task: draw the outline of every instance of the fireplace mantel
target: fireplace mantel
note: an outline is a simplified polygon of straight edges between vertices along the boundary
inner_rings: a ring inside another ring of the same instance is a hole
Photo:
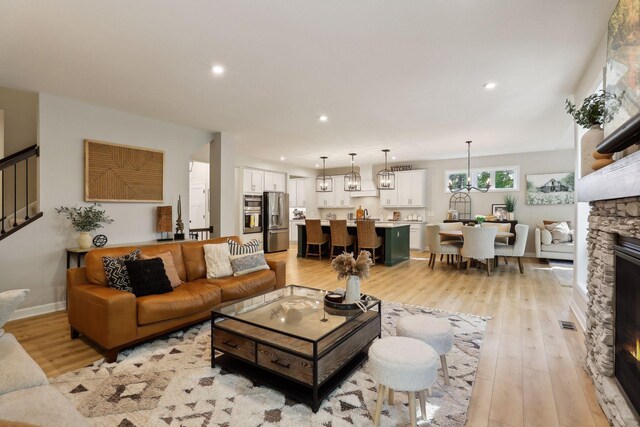
[[[636,196],[640,195],[640,150],[628,156],[623,158],[604,168],[594,172],[578,180],[576,184],[576,194],[578,202],[588,202],[600,200],[609,200]]]

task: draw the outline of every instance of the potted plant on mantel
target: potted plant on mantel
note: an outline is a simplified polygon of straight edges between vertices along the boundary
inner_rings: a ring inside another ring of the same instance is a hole
[[[75,230],[80,232],[78,239],[79,248],[86,249],[92,246],[92,241],[91,232],[103,227],[103,224],[109,224],[114,221],[108,217],[105,212],[97,202],[92,205],[78,208],[76,207],[62,207],[56,208],[56,211],[70,220]]]
[[[583,136],[581,140],[581,176],[584,176],[613,162],[611,158],[613,154],[600,154],[596,152],[596,146],[602,142],[604,138],[604,131],[602,126],[612,120],[614,115],[620,107],[623,94],[619,97],[617,95],[601,90],[584,99],[581,107],[577,109],[576,105],[567,99],[565,107],[568,114],[570,114],[578,125],[588,130]]]
[[[510,195],[508,194],[504,196],[503,200],[505,207],[506,210],[508,214],[508,220],[513,221],[515,220],[515,209],[517,204],[517,200],[516,196]]]

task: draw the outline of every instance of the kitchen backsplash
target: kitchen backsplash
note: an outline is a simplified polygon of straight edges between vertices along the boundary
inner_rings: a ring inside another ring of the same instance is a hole
[[[363,209],[367,209],[370,217],[382,220],[389,220],[393,219],[393,212],[397,211],[401,213],[401,220],[405,220],[408,216],[413,215],[417,218],[419,215],[423,220],[427,220],[425,209],[391,208],[385,209],[380,206],[380,199],[377,197],[360,197],[352,199],[353,209],[345,209],[319,208],[320,215],[321,219],[326,219],[327,214],[335,214],[337,219],[347,219],[349,213],[353,213],[355,215],[356,210],[361,206]]]

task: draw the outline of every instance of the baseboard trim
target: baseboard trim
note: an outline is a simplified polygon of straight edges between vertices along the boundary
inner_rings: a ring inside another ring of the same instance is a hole
[[[573,294],[570,303],[570,307],[575,316],[583,331],[586,331],[586,314],[580,308],[579,304],[576,300],[576,297],[583,299],[582,304],[585,308],[587,305],[587,298],[584,294],[580,289],[576,289],[574,284]]]
[[[21,319],[59,311],[66,309],[66,301],[58,301],[60,302],[51,303],[38,306],[31,307],[20,309],[15,311],[9,319],[9,321]]]

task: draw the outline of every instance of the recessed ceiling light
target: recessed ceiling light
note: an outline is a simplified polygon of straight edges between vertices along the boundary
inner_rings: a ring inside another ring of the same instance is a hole
[[[324,115],[320,115],[318,119],[321,122],[327,122],[328,120],[328,116]]]
[[[319,164],[315,164],[315,167],[318,168],[319,166]]]
[[[483,87],[488,90],[492,90],[493,89],[498,85],[494,82],[487,82],[483,84]]]
[[[280,160],[283,161],[285,160],[285,157],[284,156],[280,156]]]
[[[395,160],[396,158],[396,156],[392,156],[392,160]]]
[[[224,74],[225,70],[225,68],[221,65],[214,65],[211,70],[213,74],[217,75],[221,75]]]

